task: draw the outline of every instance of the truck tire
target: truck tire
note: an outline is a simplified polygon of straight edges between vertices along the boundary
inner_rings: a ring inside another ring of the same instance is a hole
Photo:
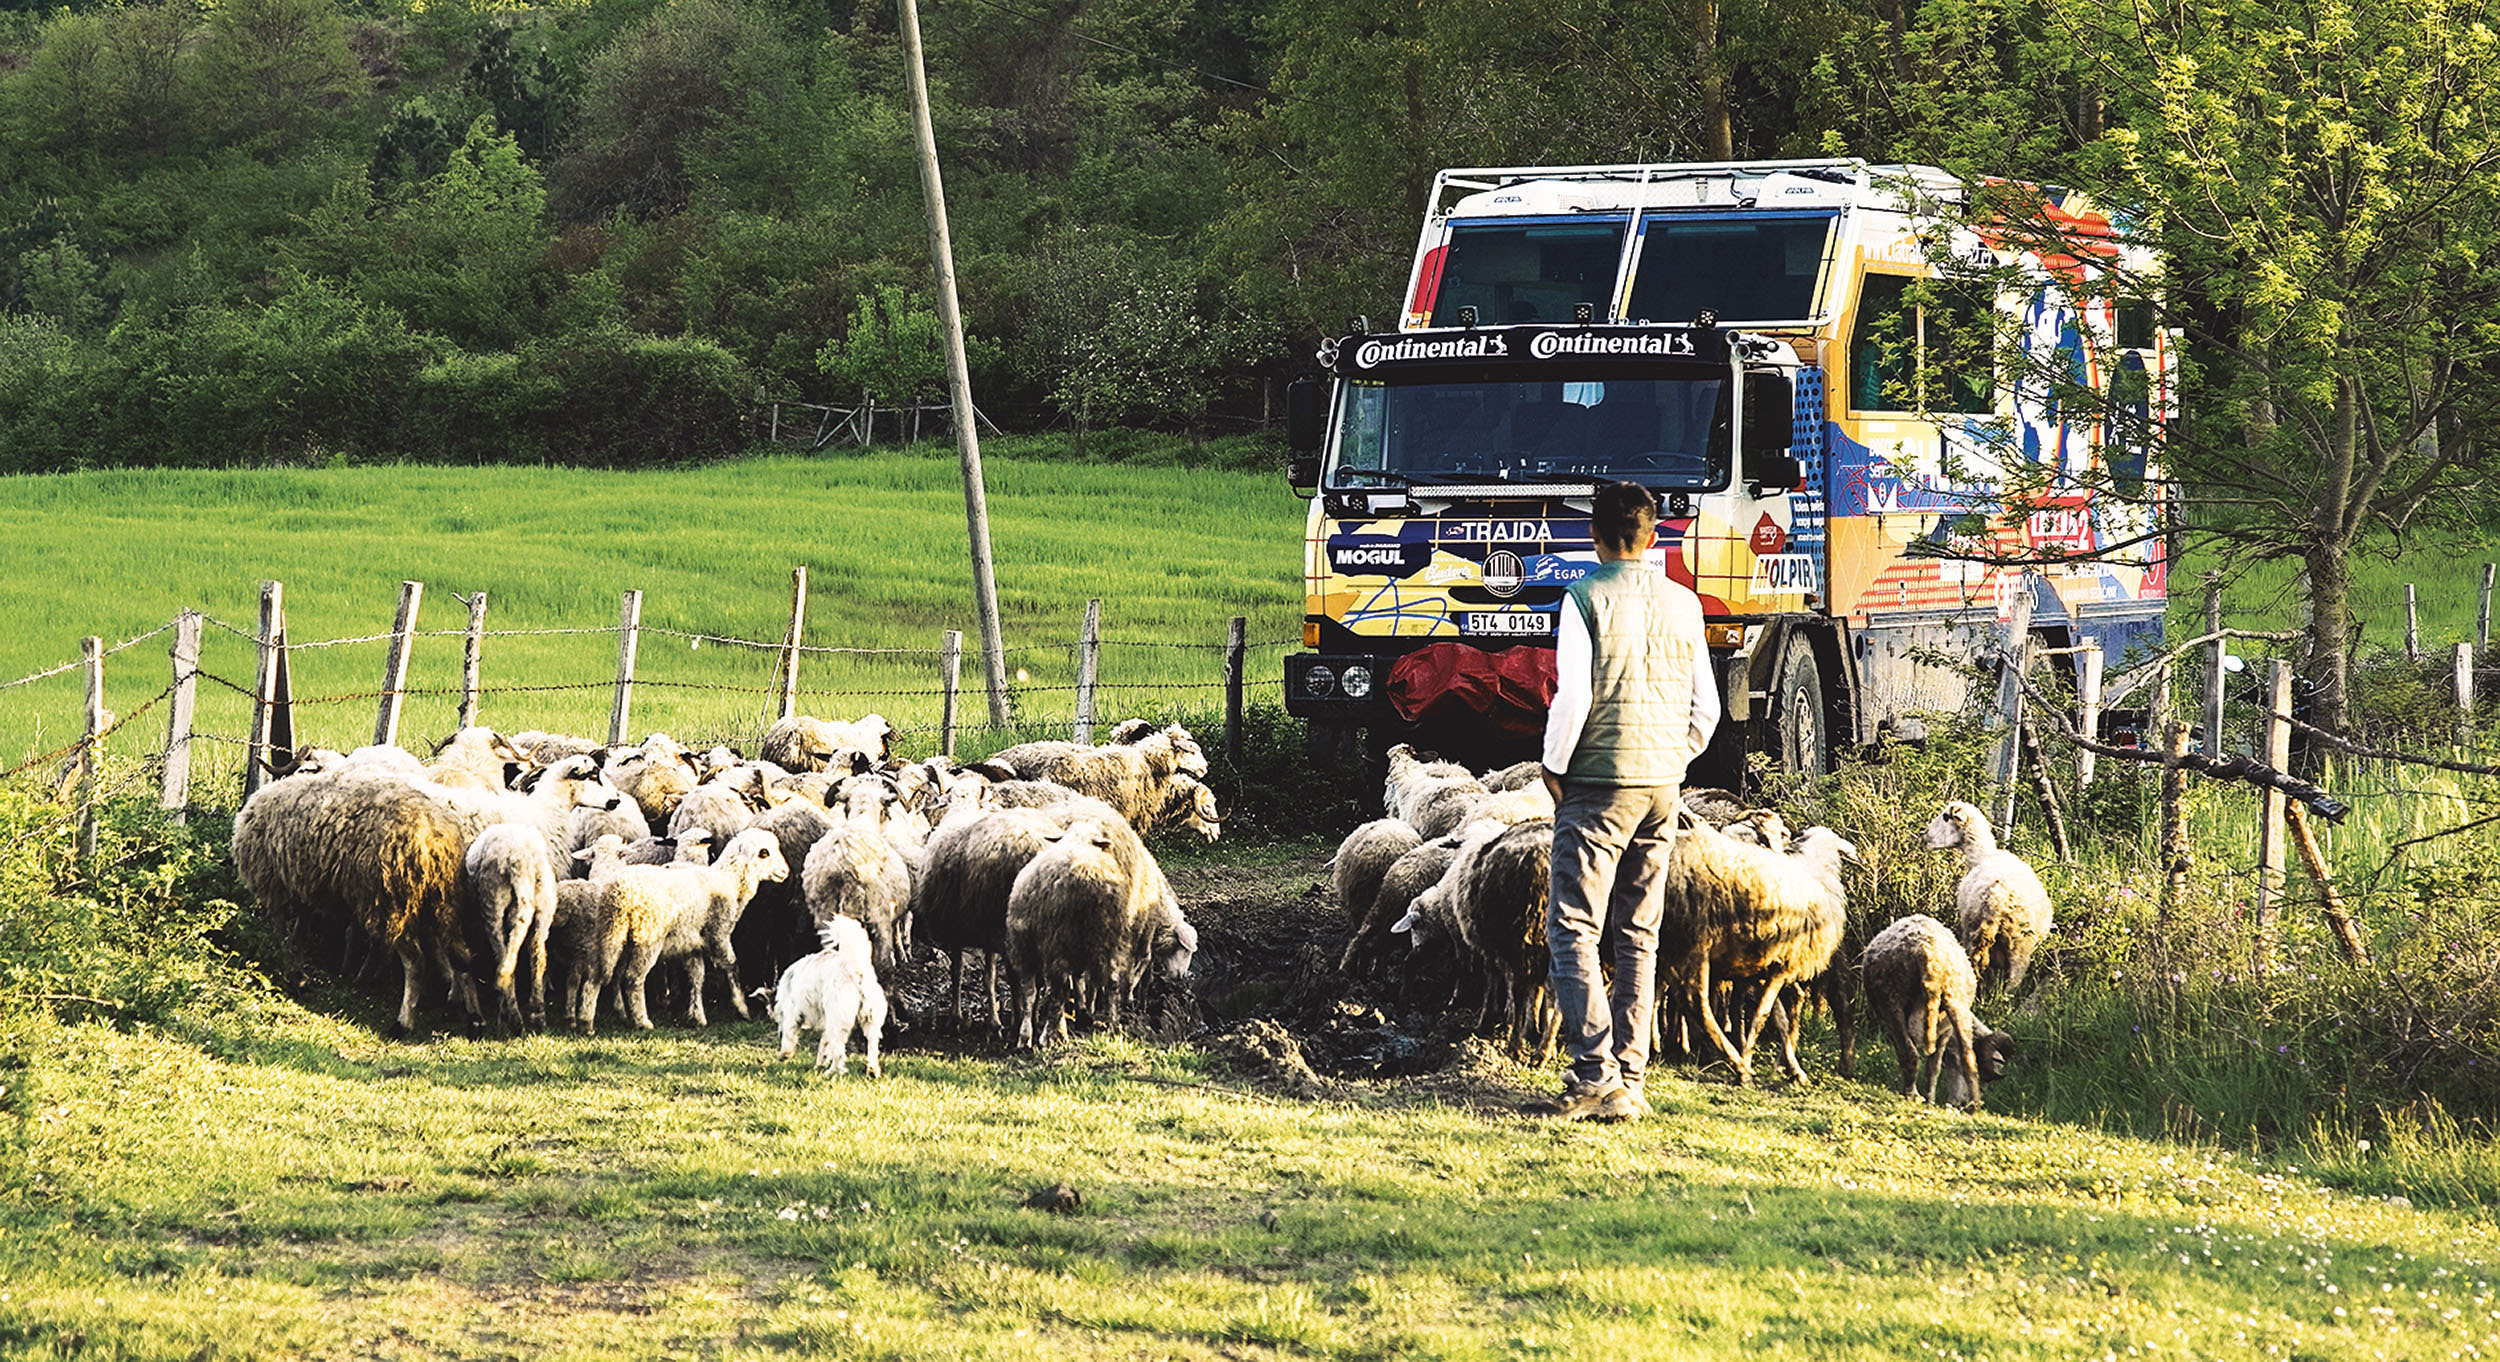
[[[1773,671],[1770,698],[1771,732],[1769,750],[1783,774],[1819,776],[1831,770],[1831,742],[1827,719],[1826,693],[1819,663],[1811,639],[1801,631],[1790,631],[1784,639]]]

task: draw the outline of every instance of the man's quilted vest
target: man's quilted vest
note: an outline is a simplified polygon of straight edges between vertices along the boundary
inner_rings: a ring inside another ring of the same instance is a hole
[[[1694,668],[1707,666],[1700,605],[1695,595],[1667,581],[1653,564],[1637,560],[1605,562],[1569,588],[1569,596],[1587,626],[1592,646],[1591,709],[1565,775],[1573,782],[1615,787],[1645,787],[1679,784],[1696,752],[1690,743]]]

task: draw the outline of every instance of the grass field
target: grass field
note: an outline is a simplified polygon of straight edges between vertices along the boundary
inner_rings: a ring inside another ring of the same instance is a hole
[[[2140,1356],[2483,1357],[2500,1346],[2491,1212],[2414,1207],[2324,1186],[2313,1168],[2009,1117],[1932,1112],[1863,1084],[1762,1093],[1661,1076],[1654,1120],[1623,1128],[1566,1127],[1506,1113],[1487,1099],[1544,1088],[1550,1074],[1490,1074],[1465,1094],[1350,1084],[1308,1100],[1251,1091],[1198,1050],[1091,1040],[1043,1061],[900,1053],[877,1082],[777,1063],[761,1023],[608,1038],[385,1045],[366,1028],[277,1006],[236,1010],[189,1034],[47,1025],[28,1037],[26,1176],[0,1204],[0,1346],[16,1356],[192,1357],[1583,1357],[2042,1358]],[[1027,1195],[1062,1181],[1084,1194],[1073,1215],[1025,1208]]]
[[[623,591],[644,591],[633,729],[723,740],[752,736],[773,713],[774,655],[719,639],[779,640],[788,628],[791,568],[809,567],[808,645],[903,652],[809,655],[801,667],[802,710],[840,716],[876,710],[906,726],[936,723],[943,631],[959,628],[977,653],[959,477],[951,449],[925,444],[918,452],[773,457],[671,472],[396,467],[232,471],[145,470],[0,480],[0,682],[75,660],[83,634],[118,642],[160,627],[187,606],[250,634],[263,578],[284,582],[291,639],[299,643],[387,634],[403,578],[427,584],[403,730],[414,741],[448,733],[456,713],[466,609],[453,593],[489,592],[489,631],[589,631],[488,638],[482,659],[488,723],[606,734]],[[1208,469],[1087,465],[1019,459],[1015,441],[998,441],[986,466],[1009,673],[1022,669],[1018,717],[1065,722],[1084,601],[1103,597],[1102,713],[1220,709],[1221,649],[1229,617],[1248,616],[1248,676],[1274,695],[1284,640],[1299,638],[1301,508],[1278,477]],[[369,741],[387,646],[373,641],[296,651],[293,682],[302,705],[298,732],[306,741],[346,747]],[[75,671],[0,693],[0,768],[73,741],[83,723],[83,680]],[[108,660],[108,708],[128,715],[169,683],[165,635]],[[254,657],[247,639],[211,624],[202,668],[248,688]],[[201,693],[204,732],[244,733],[244,697],[212,680]],[[156,750],[163,742],[162,711],[141,715],[132,750]],[[985,718],[978,656],[966,657],[967,714]],[[240,759],[223,743],[202,755],[235,769]]]

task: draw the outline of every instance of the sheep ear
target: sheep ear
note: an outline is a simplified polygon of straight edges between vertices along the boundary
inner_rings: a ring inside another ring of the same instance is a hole
[[[1421,912],[1417,907],[1411,906],[1406,912],[1390,929],[1392,933],[1409,934],[1418,922]]]
[[[977,775],[994,782],[1013,780],[1021,778],[1012,769],[992,761],[984,761],[969,764],[961,768],[961,773]]]
[[[1182,948],[1193,953],[1198,949],[1199,935],[1193,924],[1183,921],[1176,927],[1176,934],[1180,941]]]

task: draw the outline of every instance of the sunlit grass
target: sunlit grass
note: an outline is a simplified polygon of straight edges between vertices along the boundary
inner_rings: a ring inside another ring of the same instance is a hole
[[[965,633],[966,721],[986,722],[959,475],[950,450],[924,445],[919,452],[772,457],[697,469],[639,472],[401,467],[240,471],[128,470],[0,481],[0,682],[76,659],[82,634],[115,643],[157,628],[189,606],[248,634],[256,627],[260,581],[284,582],[290,638],[299,644],[388,633],[403,578],[427,585],[403,722],[406,743],[441,737],[456,718],[467,610],[454,593],[489,592],[489,631],[584,631],[489,637],[482,667],[487,722],[606,736],[624,591],[644,592],[632,730],[748,741],[776,711],[774,653],[717,640],[779,641],[789,626],[791,568],[810,569],[806,644],[885,652],[808,654],[800,672],[802,710],[843,716],[876,710],[915,731],[915,751],[934,747],[945,630]],[[1103,597],[1102,713],[1220,710],[1223,643],[1230,616],[1248,617],[1248,678],[1273,693],[1286,640],[1299,635],[1301,503],[1272,474],[1025,461],[1003,440],[986,463],[1007,662],[1020,722],[1062,726],[1071,710],[1081,618],[1088,597]],[[292,661],[301,738],[338,747],[370,741],[386,646],[366,642],[297,650]],[[73,741],[83,725],[83,680],[76,671],[0,694],[0,767]],[[203,654],[202,731],[240,736],[255,663],[249,640],[211,624]],[[108,708],[130,714],[169,683],[166,634],[108,660]],[[163,711],[135,720],[131,751],[162,745]],[[238,754],[221,742],[201,756],[232,769]]]
[[[2424,1356],[2494,1346],[2491,1219],[2328,1191],[2301,1168],[2014,1118],[1934,1113],[1859,1084],[1762,1094],[1661,1077],[1656,1120],[1625,1128],[1564,1127],[1365,1085],[1313,1102],[1249,1095],[1198,1051],[1088,1042],[1044,1062],[891,1054],[885,1081],[830,1081],[775,1061],[759,1024],[623,1037],[386,1045],[359,1027],[278,1007],[182,1035],[43,1025],[25,1039],[35,1058],[28,1161],[0,1210],[0,1335],[19,1348],[79,1346],[118,1356],[330,1354],[741,1357],[788,1351],[895,1356],[1753,1356],[2064,1356],[2139,1349],[2199,1355]],[[1020,1204],[1032,1190],[1064,1180],[1086,1194],[1078,1214],[1051,1216]]]

